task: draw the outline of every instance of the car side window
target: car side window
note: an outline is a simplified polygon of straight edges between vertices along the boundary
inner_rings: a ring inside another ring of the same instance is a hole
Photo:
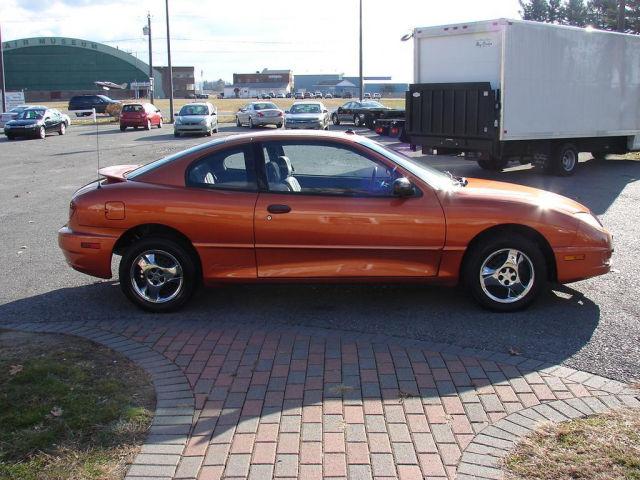
[[[264,142],[263,147],[265,165],[264,169],[269,190],[280,193],[350,196],[364,196],[389,197],[393,196],[393,181],[401,176],[395,167],[389,167],[370,158],[358,151],[339,144],[321,141],[305,142],[299,141]]]
[[[197,160],[190,165],[187,171],[186,180],[187,186],[196,187],[229,190],[257,191],[257,186],[253,156],[250,147],[236,147],[207,155]]]

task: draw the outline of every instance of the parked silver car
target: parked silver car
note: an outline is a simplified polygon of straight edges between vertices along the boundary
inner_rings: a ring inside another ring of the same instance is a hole
[[[290,129],[315,129],[328,130],[329,120],[329,112],[322,102],[304,101],[306,102],[295,102],[285,114],[285,128]]]
[[[185,104],[175,116],[174,129],[174,136],[178,137],[182,134],[196,133],[197,134],[204,134],[208,136],[218,132],[217,110],[210,102],[203,102],[201,103],[193,103]]]
[[[269,102],[252,102],[240,108],[236,114],[236,125],[239,127],[246,125],[250,128],[253,128],[257,126],[274,125],[278,128],[281,128],[284,124],[284,112],[273,103]]]

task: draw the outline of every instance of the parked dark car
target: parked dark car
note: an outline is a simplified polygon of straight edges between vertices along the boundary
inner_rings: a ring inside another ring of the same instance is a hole
[[[95,107],[96,113],[105,113],[108,106],[112,104],[118,104],[119,102],[104,95],[80,95],[72,97],[69,101],[68,111],[89,110]],[[89,113],[76,113],[76,116],[87,116],[92,115]]]
[[[342,94],[342,98],[348,99],[353,98],[353,96],[351,92],[345,92]]]
[[[370,100],[358,101],[357,100],[348,102],[341,106],[332,114],[331,119],[334,126],[344,122],[351,122],[357,127],[366,126],[373,129],[373,122],[377,119],[386,117],[392,114],[401,113],[405,112],[385,106],[378,102]]]
[[[51,109],[41,106],[37,106],[28,108],[19,113],[15,119],[6,123],[4,127],[4,132],[7,138],[11,140],[17,137],[30,137],[44,139],[47,133],[56,132],[61,135],[65,134],[68,123],[68,118],[55,109]]]

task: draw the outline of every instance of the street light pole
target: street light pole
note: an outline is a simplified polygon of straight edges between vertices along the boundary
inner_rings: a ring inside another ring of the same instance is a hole
[[[5,84],[4,65],[3,46],[2,42],[1,27],[0,30],[0,84],[1,100],[0,105],[2,109],[2,112],[6,111],[6,93]]]
[[[169,15],[169,0],[165,0],[166,8],[166,19],[167,41],[168,68],[169,74],[169,88],[170,110],[170,123],[173,123],[174,119],[174,100],[173,83],[173,79],[171,59],[170,38]]]
[[[149,92],[150,101],[153,105],[154,99],[154,90],[153,72],[152,49],[152,40],[151,19],[150,12],[148,12],[147,19],[148,20],[147,25],[148,44],[149,56],[149,83],[150,81]]]
[[[362,18],[362,0],[359,0],[359,78],[360,96],[360,100],[362,100],[364,95],[364,88],[363,65],[363,41]]]

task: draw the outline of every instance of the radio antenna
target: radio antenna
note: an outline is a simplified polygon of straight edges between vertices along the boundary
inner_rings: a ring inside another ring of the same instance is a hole
[[[100,163],[100,158],[99,135],[99,125],[97,121],[96,111],[95,106],[92,110],[93,119],[96,127],[96,142],[97,164],[97,171],[99,177]],[[101,187],[100,181],[98,180],[97,188],[100,189]]]

